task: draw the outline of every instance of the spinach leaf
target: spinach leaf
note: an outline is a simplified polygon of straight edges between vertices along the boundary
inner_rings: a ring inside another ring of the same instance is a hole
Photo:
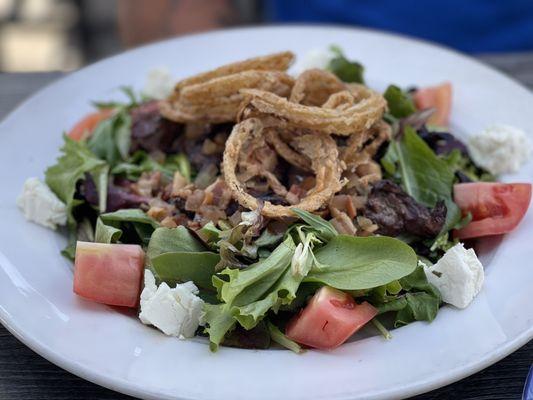
[[[450,230],[458,223],[461,217],[461,212],[452,199],[452,192],[454,180],[454,172],[445,161],[438,157],[410,126],[404,127],[404,133],[399,141],[392,141],[390,145],[395,147],[393,153],[398,161],[398,170],[404,190],[416,200],[428,207],[434,207],[439,200],[444,200],[447,208],[446,222],[442,232]]]
[[[169,286],[173,286],[177,283],[182,282],[192,281],[201,289],[213,291],[212,278],[215,272],[215,267],[221,257],[215,253],[203,251],[204,252],[179,251],[174,252],[166,252],[150,258],[151,267],[159,281],[166,282]]]
[[[280,329],[269,321],[267,321],[267,326],[272,340],[282,346],[298,354],[304,351],[297,343],[290,339],[283,333],[282,333]]]
[[[344,55],[342,51],[339,47],[335,46],[331,46],[330,49],[334,56],[330,61],[327,69],[335,74],[340,79],[345,82],[353,83],[357,83],[364,84],[364,69],[363,65],[357,62],[353,61],[349,61]]]
[[[124,243],[136,243],[144,245],[148,245],[153,232],[159,226],[158,222],[139,209],[122,209],[117,211],[100,215],[101,222],[105,225],[122,230],[121,241]]]
[[[97,125],[87,143],[90,150],[99,158],[105,160],[112,166],[127,158],[129,153],[131,138],[131,118],[126,109],[121,109],[109,118],[103,121]]]
[[[406,325],[414,321],[426,321],[430,322],[436,317],[441,301],[441,297],[437,288],[430,284],[427,280],[423,267],[418,266],[411,274],[397,281],[403,289],[395,294],[389,292],[385,295],[379,294],[374,290],[370,293],[368,299],[371,304],[378,308],[380,314],[391,312],[396,312],[394,327]]]
[[[296,208],[290,209],[301,219],[308,225],[315,230],[318,238],[324,241],[329,241],[339,234],[338,233],[331,223],[316,215],[304,210]]]
[[[152,235],[147,250],[147,257],[149,260],[165,253],[178,252],[203,252],[207,250],[192,234],[188,229],[183,226],[179,226],[176,228],[172,228],[160,227],[155,230]]]
[[[95,236],[94,241],[100,243],[115,243],[119,240],[122,235],[122,230],[115,227],[104,224],[100,218],[98,218],[96,223]]]
[[[390,113],[396,118],[404,118],[414,113],[416,110],[412,100],[408,94],[404,92],[398,87],[394,85],[390,85],[386,90],[384,94],[384,98],[386,99]]]
[[[344,235],[339,235],[333,239],[326,245],[315,252],[316,259],[321,266],[313,268],[304,280],[306,282],[317,282],[343,290],[359,290],[373,288],[393,282],[413,272],[417,264],[417,258],[412,248],[401,241],[390,237],[356,237]]]

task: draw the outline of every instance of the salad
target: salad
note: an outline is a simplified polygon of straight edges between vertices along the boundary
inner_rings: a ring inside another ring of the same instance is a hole
[[[175,83],[166,71],[153,71],[141,95],[123,87],[126,102],[94,102],[96,109],[65,134],[60,158],[45,171],[45,180],[28,178],[17,202],[26,218],[52,229],[62,226],[70,239],[62,254],[74,262],[74,293],[90,301],[137,309],[140,322],[182,339],[206,335],[214,352],[220,345],[263,349],[275,345],[299,352],[306,348],[333,349],[344,343],[362,328],[391,337],[389,330],[418,321],[432,322],[444,304],[465,309],[482,289],[485,271],[474,250],[477,238],[511,232],[525,215],[531,199],[531,183],[498,183],[496,176],[515,171],[531,156],[527,137],[520,129],[498,124],[471,136],[466,144],[451,133],[448,122],[452,105],[452,84],[444,83],[429,87],[402,88],[391,84],[382,94],[365,85],[363,65],[348,59],[338,47],[311,56],[296,76],[287,72],[295,57],[291,52],[277,53],[229,64]]]

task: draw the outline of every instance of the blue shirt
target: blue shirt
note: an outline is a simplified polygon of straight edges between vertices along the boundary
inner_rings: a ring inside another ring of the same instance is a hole
[[[533,0],[265,0],[265,14],[271,22],[307,22],[336,23],[375,28],[409,35],[435,41],[466,52],[484,52],[533,50]]]

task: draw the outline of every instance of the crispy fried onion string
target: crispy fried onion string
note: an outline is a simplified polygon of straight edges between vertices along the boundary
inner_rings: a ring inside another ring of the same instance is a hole
[[[367,88],[355,88],[334,94],[325,102],[328,107],[307,106],[292,102],[273,93],[255,89],[244,89],[240,92],[246,95],[245,107],[240,116],[245,118],[253,116],[270,115],[278,118],[282,127],[294,129],[307,129],[314,132],[326,134],[333,134],[348,136],[358,132],[362,132],[372,127],[381,118],[386,106],[384,98],[379,94]],[[332,96],[339,97],[344,96],[341,101],[330,101]],[[353,90],[361,100],[354,96],[352,92]]]
[[[163,116],[177,122],[195,122],[218,123],[235,121],[239,106],[243,98],[238,89],[247,88],[254,88],[272,92],[285,97],[289,96],[293,85],[294,79],[283,72],[287,70],[294,58],[293,52],[282,52],[229,64],[207,72],[188,78],[177,83],[173,93],[166,101],[162,102],[160,108]]]
[[[330,97],[330,96],[345,89],[345,84],[332,73],[321,69],[311,69],[303,72],[298,76],[294,84],[289,100],[293,102],[308,106],[314,106],[321,107]]]
[[[316,177],[316,184],[299,203],[290,207],[286,206],[276,205],[266,201],[262,212],[263,216],[274,218],[294,216],[290,208],[297,207],[309,211],[315,211],[327,203],[333,195],[341,189],[342,185],[340,181],[341,168],[339,163],[337,146],[331,137],[324,135],[303,135],[295,138],[295,146],[312,161],[311,165]],[[223,158],[223,169],[224,179],[232,191],[234,198],[244,207],[250,209],[256,209],[259,204],[257,199],[247,193],[244,186],[237,177],[237,170],[240,152],[245,141],[261,135],[263,130],[263,123],[258,118],[250,118],[235,125],[230,136],[227,140]]]
[[[176,100],[163,102],[161,106],[161,113],[166,117],[177,122],[195,122],[200,121],[212,123],[219,123],[235,121],[244,97],[239,91],[245,88],[253,88],[267,91],[286,98],[290,93],[294,82],[293,78],[283,72],[277,71],[262,71],[250,70],[220,77],[204,82],[184,87]]]

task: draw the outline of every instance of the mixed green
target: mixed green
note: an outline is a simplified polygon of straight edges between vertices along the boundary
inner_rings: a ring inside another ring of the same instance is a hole
[[[61,157],[46,172],[46,184],[66,206],[69,244],[62,254],[74,260],[77,241],[107,244],[137,244],[144,250],[144,266],[152,272],[158,286],[165,283],[171,288],[191,280],[197,288],[205,314],[196,334],[208,336],[213,351],[221,345],[267,349],[272,342],[300,353],[301,346],[286,335],[296,319],[307,317],[306,304],[319,293],[329,296],[347,310],[371,309],[372,328],[389,338],[389,329],[418,321],[432,322],[439,310],[442,298],[436,287],[429,283],[420,260],[429,265],[437,260],[458,241],[450,233],[467,225],[472,216],[460,210],[453,198],[453,185],[460,182],[493,180],[492,175],[473,164],[464,145],[444,128],[426,123],[431,114],[414,106],[413,93],[391,84],[384,93],[389,109],[383,118],[392,129],[392,136],[373,156],[382,177],[355,196],[365,200],[351,219],[363,225],[367,220],[375,227],[355,236],[340,231],[335,215],[327,210],[314,214],[294,207],[294,218],[270,219],[261,216],[261,201],[282,201],[272,192],[260,192],[260,181],[255,188],[260,205],[256,210],[247,210],[234,201],[221,179],[220,165],[225,141],[233,124],[191,128],[165,119],[159,114],[157,102],[136,96],[127,88],[128,103],[98,103],[98,108],[113,111],[98,124],[89,138],[75,140],[66,135]],[[345,82],[364,83],[363,66],[346,58],[338,48],[333,48],[335,55],[327,68]],[[338,290],[324,294],[323,287]]]

